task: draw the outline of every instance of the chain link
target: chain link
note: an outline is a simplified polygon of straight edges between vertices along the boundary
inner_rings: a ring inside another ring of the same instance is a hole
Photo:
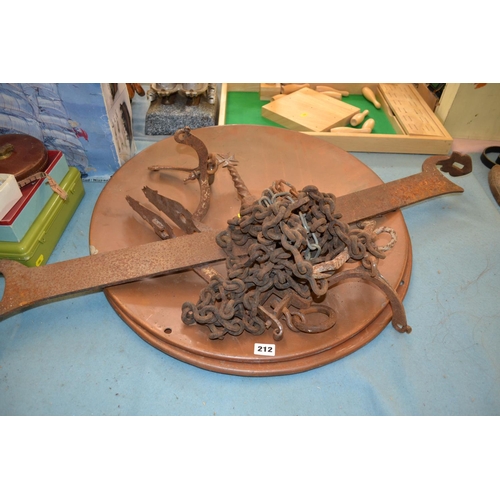
[[[395,243],[395,233],[389,228],[375,229],[375,222],[364,223],[352,228],[341,220],[341,214],[335,213],[335,195],[328,193],[321,193],[316,186],[306,186],[299,192],[289,183],[279,180],[263,192],[257,201],[241,209],[240,214],[229,220],[227,229],[218,234],[217,243],[226,253],[227,280],[216,275],[202,291],[197,303],[185,302],[182,308],[182,320],[186,325],[199,324],[208,325],[210,339],[222,339],[226,334],[237,336],[246,331],[254,335],[260,335],[274,324],[276,328],[274,338],[279,341],[284,331],[279,318],[284,317],[290,330],[316,333],[332,327],[336,317],[330,307],[316,304],[328,292],[328,277],[347,260],[359,261],[365,266],[370,265],[371,259],[384,258],[384,252]],[[306,324],[306,314],[320,312],[326,316],[324,321],[314,327]],[[393,241],[384,247],[377,247],[375,240],[381,231],[390,233]],[[315,272],[320,266],[322,272]]]

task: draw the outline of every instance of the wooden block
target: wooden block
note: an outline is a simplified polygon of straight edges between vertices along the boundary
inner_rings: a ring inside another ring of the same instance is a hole
[[[287,95],[297,91],[303,88],[310,88],[310,84],[306,83],[304,84],[283,84],[282,89],[283,93]]]
[[[300,131],[307,131],[320,132],[329,130],[333,127],[338,126],[344,126],[348,125],[350,118],[361,111],[359,108],[325,95],[309,88],[303,88],[278,100],[272,102],[262,107],[262,116],[289,129]]]
[[[418,93],[414,86],[410,84],[379,84],[380,89],[385,98],[405,132],[409,135],[443,136],[443,127],[439,124],[437,119]]]
[[[281,84],[279,83],[263,83],[261,84],[260,85],[260,100],[270,100],[281,92]]]
[[[328,86],[321,85],[317,85],[315,89],[319,92],[334,92],[342,95],[343,96],[349,96],[349,92],[345,90],[341,90]]]

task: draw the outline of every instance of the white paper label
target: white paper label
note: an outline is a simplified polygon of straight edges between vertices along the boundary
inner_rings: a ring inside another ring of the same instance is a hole
[[[267,356],[275,356],[275,344],[267,344],[255,343],[254,346],[254,354],[258,355]]]

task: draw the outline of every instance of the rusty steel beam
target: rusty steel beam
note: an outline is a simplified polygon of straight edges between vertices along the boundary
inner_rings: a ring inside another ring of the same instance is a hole
[[[207,231],[138,246],[51,264],[36,268],[29,268],[15,261],[0,259],[0,272],[5,278],[5,289],[0,305],[0,319],[51,299],[81,292],[97,291],[107,287],[184,270],[225,260],[225,254],[217,244],[215,231]],[[471,165],[470,157],[454,153],[450,156],[433,156],[424,161],[421,173],[342,196],[337,198],[337,208],[344,222],[351,223],[381,215],[430,198],[449,193],[460,193],[464,190],[445,178],[435,166],[440,165],[452,175],[459,175]],[[460,161],[465,167],[461,170],[453,166]]]
[[[107,287],[192,268],[199,265],[222,261],[225,257],[224,251],[215,243],[216,231],[208,231],[151,243],[37,267],[27,267],[20,263],[12,260],[0,260],[0,272],[5,278],[5,290],[0,306],[0,319],[51,299],[81,292],[97,291]]]

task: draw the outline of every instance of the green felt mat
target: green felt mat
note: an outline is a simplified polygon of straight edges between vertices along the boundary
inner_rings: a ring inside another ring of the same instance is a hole
[[[261,116],[261,107],[268,101],[261,101],[258,92],[227,92],[226,115],[225,124],[245,124],[264,125],[285,128],[280,125]],[[373,118],[376,122],[372,133],[385,134],[395,134],[395,131],[384,112],[384,111],[376,109],[374,105],[369,102],[361,95],[350,95],[342,98],[343,101],[357,107],[362,111],[368,109],[369,111],[367,118]],[[361,124],[355,128],[361,128]]]
[[[226,117],[225,124],[248,124],[273,126],[283,128],[282,126],[261,116],[261,109],[263,105],[267,104],[267,101],[261,101],[258,92],[227,92]]]

